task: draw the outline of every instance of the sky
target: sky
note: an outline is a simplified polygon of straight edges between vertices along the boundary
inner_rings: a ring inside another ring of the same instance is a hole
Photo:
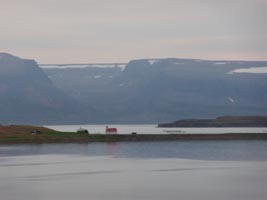
[[[20,57],[35,59],[39,64],[118,62],[127,62],[132,59],[151,58],[188,58],[222,60],[267,60],[267,0],[0,0],[0,52],[7,52]]]

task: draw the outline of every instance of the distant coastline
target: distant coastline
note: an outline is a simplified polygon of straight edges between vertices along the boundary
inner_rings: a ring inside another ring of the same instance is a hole
[[[195,127],[193,128],[200,127],[267,127],[267,116],[224,116],[222,117],[218,117],[214,119],[190,119],[180,120],[170,123],[158,124],[158,127]]]

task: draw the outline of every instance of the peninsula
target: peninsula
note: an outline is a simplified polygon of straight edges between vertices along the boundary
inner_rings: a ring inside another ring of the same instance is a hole
[[[170,123],[158,124],[158,127],[267,127],[267,116],[225,116],[221,117],[217,117],[216,119],[190,119],[180,120]]]

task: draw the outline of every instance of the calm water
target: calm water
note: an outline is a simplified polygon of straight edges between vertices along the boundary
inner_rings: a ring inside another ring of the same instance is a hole
[[[227,161],[231,160],[236,161],[267,161],[267,141],[164,141],[160,142],[130,142],[108,143],[71,144],[49,144],[27,145],[20,145],[0,146],[0,157],[13,156],[23,156],[28,155],[33,156],[58,154],[63,155],[93,156],[111,156],[115,158],[140,158],[144,159],[159,158],[192,159],[201,160],[214,160]]]
[[[133,132],[136,132],[140,134],[160,134],[175,133],[177,130],[177,133],[190,133],[209,134],[230,133],[267,133],[267,129],[266,127],[260,128],[157,128],[157,124],[115,124],[113,125],[109,125],[109,127],[115,127],[118,129],[118,133],[121,134],[129,134]],[[52,126],[45,126],[55,130],[62,131],[77,131],[80,127],[85,128],[91,133],[105,133],[105,129],[106,125],[54,125]]]
[[[86,200],[90,199],[97,200],[188,200],[223,200],[227,199],[244,200],[265,200],[267,196],[266,186],[267,182],[267,141],[176,141],[174,142],[132,142],[110,143],[66,144],[20,145],[8,145],[0,146],[0,189],[1,199],[8,200],[45,200],[49,199],[66,200]]]

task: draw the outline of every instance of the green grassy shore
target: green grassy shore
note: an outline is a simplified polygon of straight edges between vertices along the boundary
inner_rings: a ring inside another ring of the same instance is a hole
[[[114,134],[113,135],[107,134],[93,134],[70,132],[61,132],[42,127],[24,126],[0,126],[0,144],[9,144],[46,143],[79,143],[102,142],[112,142],[135,141],[164,141],[187,140],[267,140],[267,134],[263,133],[246,133],[218,134],[155,134],[138,134],[134,135],[130,134],[126,135]],[[40,134],[31,135],[32,130],[39,130]]]

